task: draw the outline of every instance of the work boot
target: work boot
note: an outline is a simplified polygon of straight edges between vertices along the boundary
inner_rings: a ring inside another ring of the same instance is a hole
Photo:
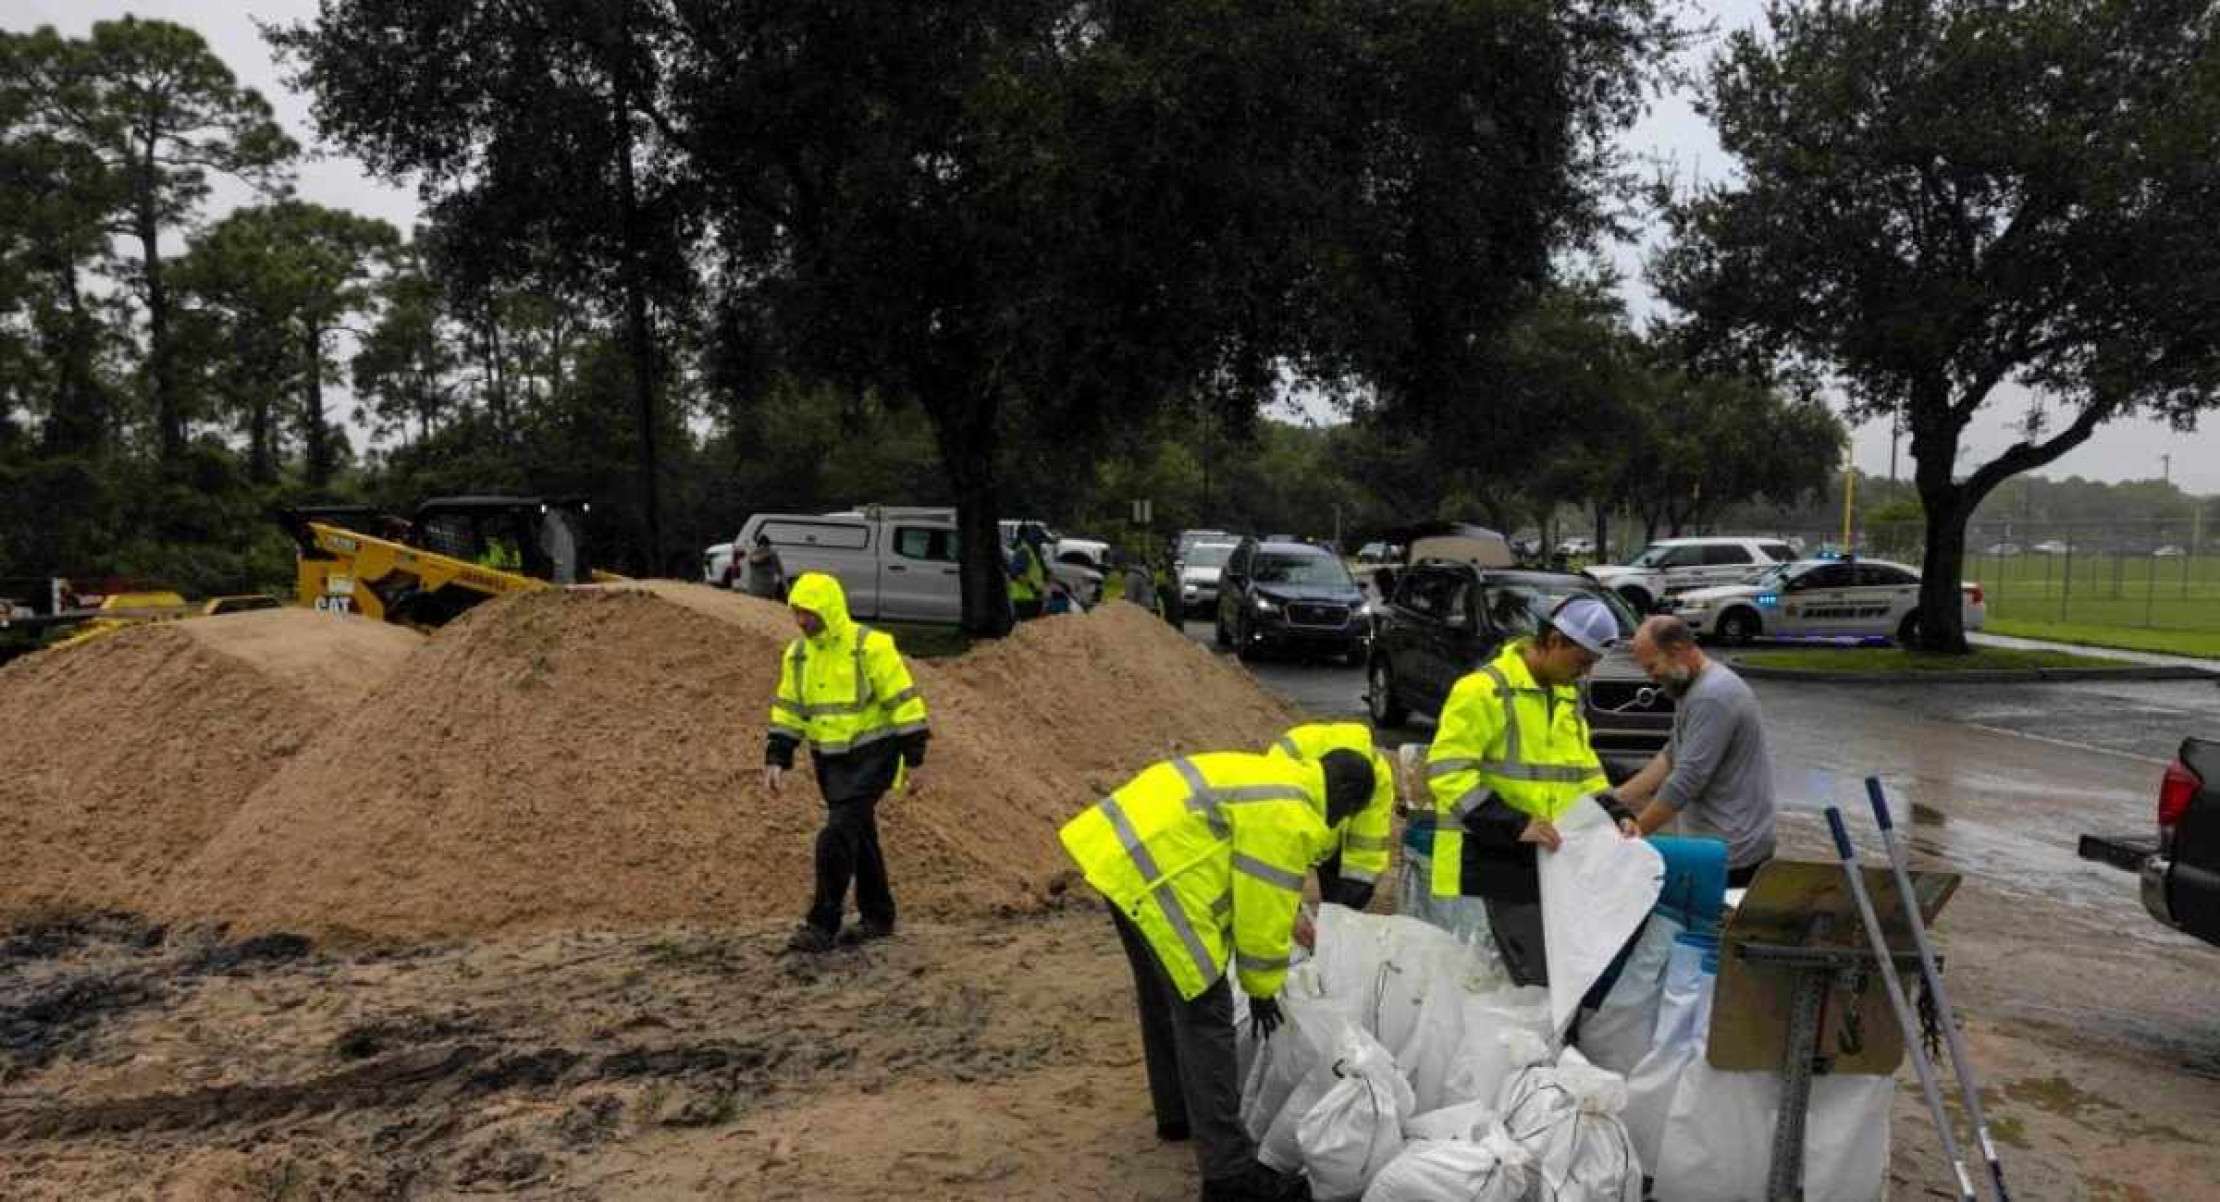
[[[1307,1183],[1299,1177],[1282,1175],[1253,1160],[1242,1172],[1226,1178],[1205,1179],[1201,1195],[1203,1202],[1309,1202],[1311,1195]]]
[[[1182,1142],[1191,1138],[1191,1128],[1186,1122],[1158,1122],[1156,1129],[1157,1139],[1166,1142]]]
[[[832,951],[836,945],[836,939],[834,935],[810,924],[804,923],[797,927],[787,942],[787,948],[793,951],[815,954]]]
[[[894,933],[894,923],[864,919],[855,926],[842,931],[838,940],[845,945],[852,945],[891,937]]]

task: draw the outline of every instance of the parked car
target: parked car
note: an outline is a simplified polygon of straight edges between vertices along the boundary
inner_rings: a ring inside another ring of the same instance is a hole
[[[1351,663],[1361,662],[1370,637],[1365,593],[1335,553],[1298,541],[1244,539],[1226,560],[1218,592],[1214,634],[1219,645],[1234,647],[1244,658],[1270,648],[1302,648],[1344,657]]]
[[[1358,550],[1356,559],[1359,564],[1375,564],[1389,562],[1393,554],[1389,543],[1374,541],[1365,543]]]
[[[1743,643],[1759,637],[1889,637],[1904,644],[1917,639],[1920,574],[1901,563],[1869,559],[1827,560],[1813,559],[1775,566],[1750,583],[1691,590],[1661,603],[1660,609],[1682,618],[1699,636],[1710,636],[1727,643]],[[1963,584],[1965,629],[1980,630],[1986,621],[1985,595],[1979,583]]]
[[[1570,556],[1588,556],[1596,553],[1596,544],[1592,538],[1575,536],[1564,539],[1558,544],[1556,549],[1559,554]]]
[[[2068,553],[2070,549],[2069,544],[2060,540],[2053,539],[2040,542],[2033,545],[2032,549],[2035,553],[2045,555],[2058,555]]]
[[[2168,544],[2157,548],[2150,554],[2158,558],[2180,558],[2186,555],[2185,549],[2178,545]]]
[[[851,613],[859,619],[953,623],[961,620],[958,531],[951,508],[878,508],[831,514],[756,514],[748,518],[735,544],[752,548],[758,535],[767,535],[790,581],[809,570],[830,574],[841,582]]]
[[[1468,562],[1422,561],[1399,572],[1392,594],[1379,605],[1368,662],[1367,703],[1377,726],[1400,726],[1414,714],[1434,719],[1458,680],[1498,654],[1506,640],[1535,632],[1539,615],[1576,592],[1603,599],[1618,619],[1622,636],[1630,639],[1639,618],[1621,600],[1591,579],[1577,574],[1483,568]],[[1605,657],[1582,688],[1583,711],[1591,730],[1591,740],[1612,781],[1624,780],[1662,749],[1670,733],[1674,703],[1662,692],[1652,688],[1624,644]]]
[[[1061,537],[1052,544],[1050,559],[1059,562],[1076,564],[1098,571],[1106,571],[1111,546],[1107,541],[1073,537]]]
[[[1209,529],[1192,529],[1182,531],[1177,535],[1174,547],[1173,558],[1175,564],[1185,563],[1189,550],[1196,544],[1205,542],[1231,545],[1239,542],[1242,536],[1233,532]]]
[[[1222,570],[1237,544],[1231,541],[1217,542],[1205,541],[1189,545],[1177,565],[1183,617],[1192,618],[1206,613],[1215,614],[1219,596]]]
[[[2186,737],[2161,777],[2156,808],[2156,837],[2083,835],[2079,855],[2138,873],[2143,907],[2160,923],[2220,946],[2220,741]]]
[[[733,543],[719,543],[706,548],[703,555],[702,570],[702,582],[721,587],[730,587],[733,575],[732,569],[735,560]]]
[[[1763,570],[1799,558],[1786,541],[1774,538],[1721,537],[1667,538],[1651,545],[1625,566],[1590,566],[1585,573],[1617,594],[1639,613],[1651,612],[1661,600],[1687,590],[1746,581]]]
[[[2023,548],[2018,544],[2010,542],[1998,542],[1990,545],[1982,550],[1982,554],[1993,557],[2005,558],[2020,556],[2023,552]]]

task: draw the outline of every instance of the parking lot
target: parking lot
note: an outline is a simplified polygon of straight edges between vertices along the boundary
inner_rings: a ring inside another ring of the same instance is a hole
[[[2220,1155],[2207,1135],[2220,1120],[2220,951],[2159,927],[2142,909],[2132,875],[2077,858],[2081,832],[2151,833],[2159,773],[2184,735],[2220,733],[2220,690],[2210,681],[1987,685],[1847,685],[1753,680],[1765,712],[1783,814],[1783,855],[1831,860],[1820,811],[1836,803],[1868,832],[1861,779],[1879,774],[1910,814],[1918,866],[1963,872],[1965,883],[1938,925],[1995,1124],[2024,1197],[2106,1199],[2211,1197]],[[1365,716],[1361,668],[1268,658],[1250,666],[1260,683],[1308,713],[1345,719]],[[1894,1122],[1897,1197],[1926,1197],[1947,1175],[1906,1070]],[[1389,744],[1428,735],[1424,723],[1381,734]],[[1209,644],[1209,625],[1188,624],[1188,636]]]

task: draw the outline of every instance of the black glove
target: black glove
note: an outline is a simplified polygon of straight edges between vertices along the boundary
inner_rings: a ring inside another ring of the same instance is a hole
[[[1613,790],[1605,789],[1593,795],[1596,801],[1605,811],[1615,823],[1634,819],[1635,815],[1621,802]]]
[[[1374,885],[1344,878],[1334,882],[1327,900],[1360,912],[1366,909],[1374,893]]]
[[[1276,999],[1265,997],[1252,997],[1249,1004],[1252,1026],[1258,1038],[1267,1040],[1283,1021],[1283,1016]]]

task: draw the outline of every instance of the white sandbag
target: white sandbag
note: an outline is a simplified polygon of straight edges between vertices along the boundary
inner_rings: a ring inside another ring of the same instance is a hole
[[[1313,1195],[1326,1200],[1358,1198],[1375,1175],[1397,1156],[1403,1146],[1402,1123],[1412,1111],[1412,1094],[1389,1053],[1362,1031],[1347,1030],[1332,1068],[1337,1081],[1303,1116],[1297,1127],[1297,1141]]]
[[[1497,1124],[1490,1124],[1474,1140],[1419,1140],[1406,1144],[1402,1153],[1375,1177],[1363,1196],[1364,1202],[1523,1202],[1535,1180],[1532,1157]]]
[[[1664,876],[1663,857],[1644,840],[1626,838],[1598,803],[1582,798],[1555,823],[1562,840],[1557,850],[1537,853],[1553,1034],[1566,1032],[1582,998],[1606,970],[1662,893]]]
[[[1497,1017],[1495,1022],[1477,1022],[1468,1026],[1464,1040],[1444,1071],[1441,1093],[1444,1104],[1482,1100],[1493,1106],[1513,1072],[1549,1063],[1553,1058],[1549,1045],[1533,1030],[1502,1018],[1504,1011],[1489,1008],[1475,1013]]]
[[[1480,1099],[1492,1101],[1512,1060],[1521,1066],[1551,1057],[1544,1034],[1547,1022],[1547,990],[1511,988],[1493,972],[1461,970],[1469,961],[1460,949],[1434,960],[1427,977],[1426,993],[1416,1021],[1400,1043],[1383,1038],[1412,1084],[1420,1109],[1432,1109],[1457,1102]],[[1479,1086],[1472,1084],[1473,1070],[1467,1067],[1464,1084],[1451,1088],[1450,1081],[1464,1058],[1490,1055],[1501,1066],[1493,1076],[1482,1076]]]
[[[1415,1114],[1408,1118],[1403,1126],[1406,1140],[1478,1140],[1489,1127],[1500,1125],[1493,1101],[1473,1101]]]
[[[1708,942],[1692,934],[1676,937],[1669,957],[1652,1047],[1628,1077],[1628,1101],[1622,1116],[1642,1163],[1654,1167],[1658,1162],[1666,1124],[1682,1074],[1703,1056],[1716,977],[1703,971]]]
[[[1729,1072],[1713,1069],[1699,1057],[1680,1078],[1658,1159],[1652,1167],[1657,1202],[1764,1202],[1782,1089],[1778,1075],[1770,1072]],[[1804,1197],[1810,1202],[1873,1202],[1882,1197],[1887,1173],[1890,1118],[1895,1082],[1891,1076],[1827,1076],[1813,1079],[1804,1147]]]
[[[1566,1049],[1555,1066],[1540,1066],[1517,1072],[1506,1086],[1501,1104],[1502,1120],[1512,1137],[1536,1159],[1541,1196],[1554,1202],[1641,1202],[1643,1170],[1619,1115],[1627,1097],[1623,1077],[1592,1066],[1574,1049]]]
[[[1331,1061],[1344,1031],[1355,1027],[1347,1006],[1340,1000],[1318,996],[1316,982],[1304,968],[1290,970],[1279,999],[1283,1023],[1269,1039],[1256,1041],[1251,1063],[1243,1079],[1241,1118],[1251,1138],[1261,1142],[1292,1103],[1299,1103],[1284,1126],[1281,1171],[1293,1171],[1300,1156],[1293,1143],[1293,1122],[1332,1084]]]
[[[1592,1064],[1623,1074],[1630,1074],[1652,1047],[1662,995],[1665,972],[1675,937],[1685,929],[1680,923],[1654,911],[1648,918],[1615,982],[1597,1007],[1581,1017],[1576,1044]]]

